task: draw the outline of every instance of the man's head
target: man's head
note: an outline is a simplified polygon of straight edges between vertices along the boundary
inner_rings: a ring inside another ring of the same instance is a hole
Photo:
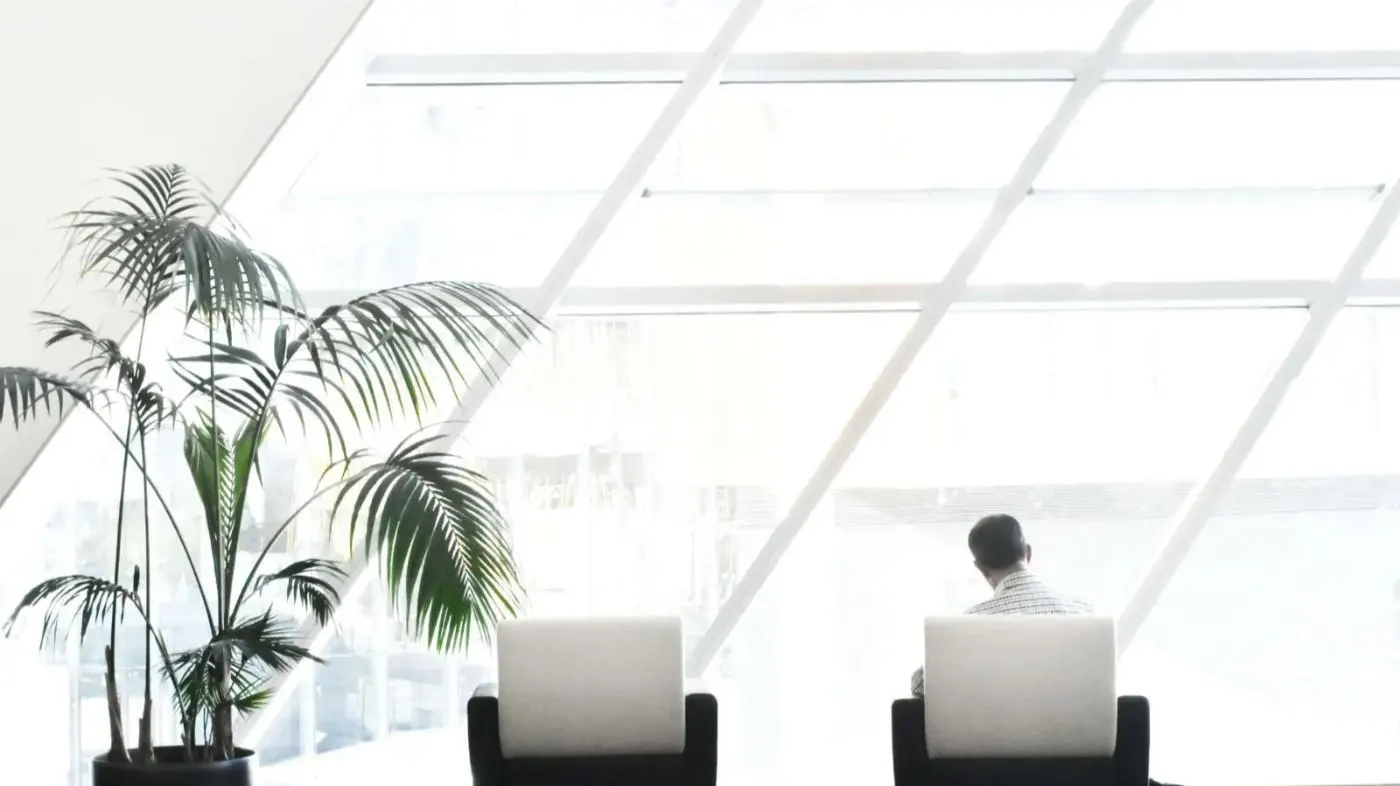
[[[1010,515],[998,514],[985,517],[978,521],[969,532],[968,543],[975,565],[994,589],[1008,574],[1025,568],[1031,560],[1032,549],[1026,541],[1019,521]]]

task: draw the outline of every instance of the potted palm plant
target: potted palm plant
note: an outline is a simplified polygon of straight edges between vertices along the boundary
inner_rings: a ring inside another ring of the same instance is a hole
[[[71,214],[71,245],[80,275],[101,279],[138,321],[133,340],[125,344],[68,315],[38,314],[49,345],[79,345],[85,359],[66,371],[0,366],[0,419],[19,424],[46,413],[74,410],[95,421],[121,457],[111,480],[120,500],[138,499],[137,506],[118,505],[112,521],[97,522],[118,545],[110,574],[63,575],[38,583],[21,598],[5,629],[10,634],[37,618],[39,640],[45,647],[75,629],[79,638],[102,637],[111,746],[93,761],[94,786],[250,785],[255,756],[235,741],[235,718],[265,704],[273,677],[315,657],[279,604],[293,603],[322,625],[332,622],[346,573],[334,558],[302,558],[276,568],[267,558],[276,544],[305,524],[345,529],[350,546],[375,555],[389,598],[410,629],[441,651],[456,650],[518,608],[519,587],[504,519],[485,479],[450,451],[446,439],[419,427],[382,456],[356,444],[367,430],[423,421],[436,403],[488,382],[496,348],[528,341],[540,325],[525,309],[491,286],[436,280],[387,288],[312,313],[281,263],[255,249],[181,167],[163,166],[113,173],[111,195]],[[258,522],[259,537],[250,537],[250,497],[259,486],[263,449],[278,439],[323,462],[321,477],[284,520]],[[173,646],[161,627],[152,593],[152,531],[164,532],[195,591],[202,626],[194,646]],[[135,743],[129,742],[117,675],[117,630],[138,625],[144,641],[143,690]],[[159,362],[148,361],[157,313],[178,315],[183,349],[163,352]],[[161,746],[153,739],[152,706],[156,693],[169,697],[180,739]],[[179,471],[160,471],[152,446],[161,439],[179,439],[184,459]],[[195,502],[180,514],[170,501],[181,493]],[[129,535],[139,554],[121,554]]]

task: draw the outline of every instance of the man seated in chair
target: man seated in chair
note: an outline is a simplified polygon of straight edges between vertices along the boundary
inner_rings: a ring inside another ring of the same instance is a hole
[[[966,614],[985,615],[1072,615],[1092,613],[1092,608],[1087,603],[1059,594],[1044,583],[1029,570],[1033,550],[1026,541],[1019,521],[1010,515],[999,514],[983,517],[969,531],[968,542],[975,566],[994,590],[993,597],[968,609]],[[922,697],[924,690],[924,674],[921,666],[912,676],[911,689],[914,697]]]

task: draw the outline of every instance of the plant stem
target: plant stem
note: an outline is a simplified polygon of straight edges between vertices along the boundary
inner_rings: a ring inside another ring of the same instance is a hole
[[[324,495],[358,479],[363,472],[344,478],[316,491],[288,516],[267,540],[248,572],[233,605],[234,615],[238,612],[257,578],[257,571],[272,549],[298,517],[304,511]]]
[[[212,350],[208,356],[210,387],[210,426],[213,437],[213,463],[218,476],[213,486],[213,500],[212,511],[217,521],[210,522],[211,556],[213,561],[218,628],[215,635],[223,633],[228,625],[228,597],[224,590],[225,582],[224,572],[225,568],[222,511],[222,490],[223,459],[222,454],[223,440],[218,428],[217,411],[217,381],[215,361]],[[210,312],[207,323],[207,335],[208,345],[214,345],[214,315]]]
[[[145,478],[151,491],[164,512],[191,571],[191,576],[200,595],[212,636],[216,629],[215,622],[205,589],[192,553],[171,509],[159,487],[150,476],[144,461],[137,459],[129,446],[123,445],[126,454]],[[89,408],[99,422],[115,440],[121,443],[121,435],[95,411]]]
[[[123,762],[130,762],[130,757],[125,745],[122,729],[122,723],[120,701],[115,678],[115,662],[113,646],[109,645],[104,648],[105,665],[106,669],[105,683],[109,721],[112,737],[111,749],[109,753],[109,760]]]
[[[143,710],[138,731],[138,754],[142,763],[154,763],[155,759],[152,731],[152,642],[154,633],[150,615],[154,613],[152,602],[151,542],[149,480],[143,471],[142,482],[144,548],[144,572],[146,577],[145,602],[147,613],[145,623],[145,646]],[[140,435],[140,449],[142,464],[147,461],[146,436],[143,430]]]
[[[215,760],[231,759],[234,755],[233,744],[232,704],[231,700],[232,686],[232,676],[227,649],[221,649],[216,656],[219,696],[214,710],[212,734]]]
[[[109,642],[105,649],[105,679],[110,739],[109,760],[117,762],[130,762],[130,756],[125,742],[119,692],[116,680],[115,659],[116,638],[119,615],[112,614],[109,627]],[[124,537],[125,495],[130,459],[124,454],[120,476],[120,487],[117,506],[116,541],[112,583],[121,584],[121,556]],[[128,410],[126,437],[122,445],[129,447],[134,426],[135,412],[134,408]]]
[[[210,424],[214,446],[214,465],[219,476],[213,485],[214,503],[212,507],[213,515],[220,517],[210,529],[215,541],[213,548],[217,604],[219,611],[219,635],[231,626],[232,555],[237,543],[224,543],[225,530],[222,479],[225,458],[221,455],[224,446],[217,419],[218,385],[214,355],[211,350],[208,358],[210,389]],[[231,674],[227,649],[220,649],[216,654],[218,692],[213,710],[211,736],[212,757],[216,760],[225,760],[233,757],[232,725]],[[207,327],[208,345],[214,345],[214,316],[211,312]]]

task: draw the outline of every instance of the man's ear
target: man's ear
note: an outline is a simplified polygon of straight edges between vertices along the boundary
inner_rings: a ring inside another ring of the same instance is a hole
[[[1026,559],[1026,563],[1028,564],[1031,562],[1033,554],[1033,548],[1028,542],[1025,547]]]

